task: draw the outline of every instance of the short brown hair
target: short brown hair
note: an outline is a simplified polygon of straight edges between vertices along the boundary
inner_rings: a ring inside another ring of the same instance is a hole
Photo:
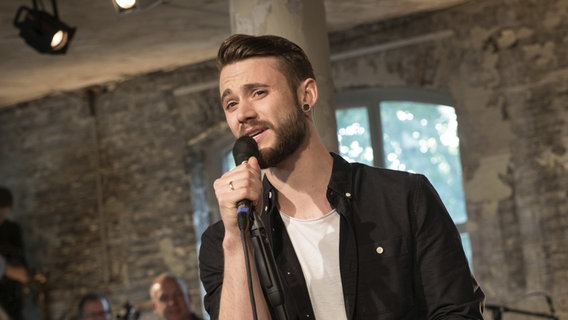
[[[103,306],[105,312],[108,313],[112,315],[112,306],[108,299],[103,295],[95,292],[91,292],[82,296],[78,304],[79,318],[80,319],[81,319],[85,316],[84,312],[84,308],[87,303],[87,302],[94,301],[100,301]]]
[[[287,79],[293,93],[302,81],[308,78],[315,78],[314,72],[311,64],[305,52],[296,44],[282,37],[271,35],[254,36],[241,34],[236,34],[227,38],[220,46],[217,57],[217,64],[219,71],[227,65],[250,58],[257,57],[273,57],[278,59],[280,65],[280,69]]]

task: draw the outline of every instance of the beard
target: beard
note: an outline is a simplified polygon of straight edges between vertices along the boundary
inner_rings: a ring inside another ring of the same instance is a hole
[[[297,151],[306,138],[307,134],[307,122],[300,108],[294,108],[294,111],[291,113],[279,123],[277,128],[276,126],[270,124],[266,124],[276,133],[276,141],[274,146],[261,149],[259,163],[262,170],[270,167],[274,167],[296,151]]]

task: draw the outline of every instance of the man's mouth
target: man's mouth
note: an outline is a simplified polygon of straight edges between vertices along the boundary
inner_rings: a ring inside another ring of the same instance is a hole
[[[245,135],[247,135],[251,137],[256,140],[257,135],[258,136],[266,130],[266,128],[251,128],[245,132]]]

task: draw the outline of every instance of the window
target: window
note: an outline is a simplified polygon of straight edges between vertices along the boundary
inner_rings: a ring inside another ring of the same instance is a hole
[[[222,171],[223,173],[227,172],[236,167],[234,158],[232,153],[232,149],[230,149],[226,151],[223,157],[222,164]]]
[[[419,173],[426,175],[438,192],[460,232],[464,249],[471,265],[471,247],[466,229],[467,215],[462,180],[462,172],[457,131],[457,119],[451,100],[448,96],[435,92],[398,89],[387,90],[358,90],[338,95],[336,116],[338,129],[339,152],[347,160],[360,162],[374,166]]]

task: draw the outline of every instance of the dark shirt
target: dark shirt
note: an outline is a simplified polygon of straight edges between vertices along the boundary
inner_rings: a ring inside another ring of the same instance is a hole
[[[327,199],[340,215],[340,269],[347,319],[482,319],[482,313],[484,294],[471,274],[461,243],[460,236],[451,218],[433,187],[423,175],[370,167],[362,164],[350,164],[334,153],[334,159],[332,175],[327,190]],[[277,192],[265,177],[263,182],[265,207],[262,216],[284,287],[287,310],[291,319],[315,319],[301,268],[277,208]],[[224,229],[222,222],[216,222],[203,233],[200,254],[200,274],[206,293],[204,304],[212,319],[218,318],[223,276],[223,253],[222,244]]]
[[[0,226],[0,254],[5,258],[7,263],[20,266],[26,266],[22,234],[20,226],[16,223],[6,219]],[[22,319],[23,298],[23,293],[22,284],[5,276],[0,277],[0,304],[6,313],[10,316],[12,320],[18,320]]]

